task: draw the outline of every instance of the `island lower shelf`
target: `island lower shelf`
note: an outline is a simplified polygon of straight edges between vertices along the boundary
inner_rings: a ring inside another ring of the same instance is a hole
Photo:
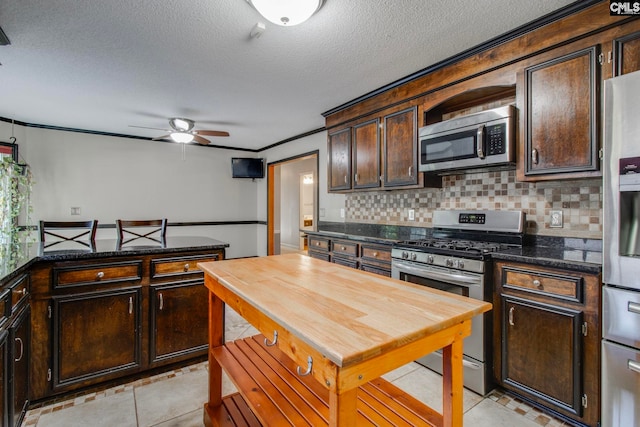
[[[239,392],[225,397],[221,406],[214,408],[205,403],[204,420],[207,426],[309,425],[315,426],[328,425],[329,415],[329,391],[312,377],[298,375],[296,363],[275,346],[266,346],[262,334],[229,343],[210,349],[211,355],[221,366],[232,380]],[[443,416],[382,378],[378,378],[358,388],[358,426],[376,425],[381,426],[387,425],[392,426],[441,425]]]

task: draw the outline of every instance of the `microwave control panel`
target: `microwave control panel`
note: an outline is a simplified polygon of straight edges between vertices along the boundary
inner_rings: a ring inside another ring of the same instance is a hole
[[[506,132],[506,123],[501,123],[499,124],[487,126],[485,130],[486,134],[486,147],[487,155],[493,155],[504,154],[506,151],[506,141],[507,137]]]

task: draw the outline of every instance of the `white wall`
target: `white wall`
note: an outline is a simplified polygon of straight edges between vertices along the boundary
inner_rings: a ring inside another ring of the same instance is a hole
[[[327,194],[327,154],[326,131],[316,134],[258,153],[186,145],[186,156],[182,161],[181,145],[169,143],[15,126],[13,132],[16,136],[20,155],[30,166],[34,176],[32,226],[40,219],[57,220],[97,219],[101,224],[113,224],[116,218],[130,219],[156,217],[167,217],[170,222],[215,221],[267,221],[267,180],[231,179],[230,157],[264,157],[268,163],[319,150],[319,221],[345,221],[340,216],[340,208],[344,207],[345,199],[343,195]],[[230,225],[198,227],[169,227],[168,235],[203,235],[230,243],[226,257],[266,255],[267,247],[266,225]],[[11,123],[0,122],[0,141],[8,141],[12,134]],[[100,229],[97,238],[115,238],[115,229]],[[81,216],[70,216],[71,206],[81,208]]]
[[[258,189],[266,180],[231,179],[231,160],[233,156],[254,157],[258,154],[244,152],[187,145],[183,161],[181,145],[158,142],[16,126],[15,131],[20,155],[30,166],[34,177],[32,225],[41,219],[64,220],[96,219],[102,224],[113,224],[117,218],[133,219],[167,217],[170,222],[215,221],[254,221],[258,218],[257,199]],[[257,235],[264,225],[233,225],[198,227],[169,227],[168,235],[205,235],[231,244],[227,252],[228,257],[257,255]],[[0,121],[0,140],[8,141],[11,134],[11,125]],[[115,229],[99,229],[98,238],[115,238]],[[73,206],[81,208],[81,216],[72,216],[69,209]]]

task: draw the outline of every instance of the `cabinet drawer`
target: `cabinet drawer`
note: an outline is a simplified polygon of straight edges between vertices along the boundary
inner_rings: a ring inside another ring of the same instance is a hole
[[[112,263],[84,265],[74,265],[58,267],[54,267],[53,272],[53,289],[81,286],[116,283],[127,282],[135,283],[140,281],[142,277],[142,260],[135,260],[133,261],[128,261]]]
[[[20,303],[26,299],[29,293],[29,275],[24,275],[17,280],[11,284],[9,288],[11,292],[11,312],[15,312],[19,307]]]
[[[345,266],[358,269],[358,262],[357,258],[332,256],[331,258],[331,262]]]
[[[151,278],[156,279],[176,276],[181,275],[191,275],[202,274],[202,271],[198,268],[197,264],[201,262],[217,261],[219,258],[219,254],[204,254],[204,255],[177,257],[154,259],[151,260]]]
[[[541,294],[569,301],[582,303],[584,299],[584,285],[582,277],[562,274],[554,272],[538,270],[530,270],[518,268],[507,267],[503,267],[502,272],[502,284],[505,289],[514,289],[534,293]]]
[[[314,250],[310,250],[309,249],[308,254],[310,257],[326,261],[330,261],[330,256],[328,252],[318,252]]]
[[[329,240],[312,236],[309,236],[308,245],[309,249],[320,252],[321,251],[325,251],[325,252],[329,250]]]
[[[391,249],[383,246],[362,245],[361,254],[361,258],[368,260],[384,262],[391,262]]]
[[[334,240],[332,246],[332,254],[345,255],[354,257],[358,257],[358,243],[353,242],[349,241],[339,240]]]
[[[623,289],[606,286],[603,289],[603,338],[618,342],[636,348],[640,348],[640,331],[638,327],[640,324],[640,293]]]

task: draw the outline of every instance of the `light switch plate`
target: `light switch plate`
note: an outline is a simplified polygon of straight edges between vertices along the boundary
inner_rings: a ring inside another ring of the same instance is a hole
[[[554,210],[550,211],[550,227],[553,228],[562,228],[563,226],[563,212],[560,210]]]
[[[72,207],[70,208],[71,212],[71,215],[81,215],[81,208],[79,207]]]

